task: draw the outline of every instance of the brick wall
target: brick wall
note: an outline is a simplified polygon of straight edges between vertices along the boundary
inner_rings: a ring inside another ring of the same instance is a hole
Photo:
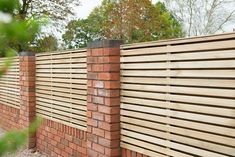
[[[0,104],[0,127],[3,129],[8,131],[14,129],[19,129],[20,125],[19,124],[20,110],[12,107]]]
[[[36,110],[35,91],[35,74],[36,70],[35,61],[35,55],[34,53],[26,52],[21,52],[20,55],[20,75],[19,79],[20,83],[20,128],[24,128],[29,127],[30,124],[35,120],[36,114]],[[35,135],[30,134],[29,137],[27,147],[30,148],[35,148],[36,144],[36,135]]]
[[[87,151],[86,146],[87,148],[87,141],[86,143],[87,137],[86,132],[78,129],[74,128],[49,120],[44,120],[42,125],[40,127],[37,132],[37,143],[36,145],[38,150],[44,154],[45,154],[52,157],[86,157],[87,155]]]
[[[88,156],[91,157],[105,156],[110,157],[116,157],[121,155],[120,142],[120,47],[121,41],[113,40],[107,40],[91,43],[88,47],[88,57],[87,61],[88,67],[88,89],[87,106],[88,110],[87,114],[88,122],[87,120],[88,128],[87,126],[88,134]]]

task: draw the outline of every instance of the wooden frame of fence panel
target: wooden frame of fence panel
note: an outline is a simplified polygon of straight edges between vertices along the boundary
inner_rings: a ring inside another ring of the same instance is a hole
[[[179,156],[183,157],[194,156],[212,156],[214,157],[235,156],[235,33],[183,39],[127,45],[122,46],[121,55],[121,133],[122,137],[121,142],[122,147],[128,149],[150,156]]]
[[[63,124],[83,130],[86,130],[86,115],[87,107],[86,109],[87,91],[87,81],[86,76],[87,72],[86,57],[86,49],[82,49],[78,50],[70,51],[47,53],[39,54],[36,57],[36,103],[37,101],[36,109],[37,115],[41,116],[47,119],[62,123]]]

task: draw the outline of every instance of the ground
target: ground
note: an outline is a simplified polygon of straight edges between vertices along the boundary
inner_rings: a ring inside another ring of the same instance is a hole
[[[7,157],[45,157],[45,156],[40,154],[36,152],[37,153],[31,153],[31,151],[26,149],[21,149],[23,150],[19,150],[16,154],[8,155],[4,156]],[[1,138],[4,134],[4,131],[0,128],[0,136]]]

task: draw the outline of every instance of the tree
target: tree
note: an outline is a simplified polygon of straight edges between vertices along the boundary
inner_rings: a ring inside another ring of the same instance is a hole
[[[18,16],[22,19],[26,19],[32,17],[32,16],[36,18],[41,18],[45,16],[51,20],[55,22],[56,26],[58,27],[59,22],[66,21],[67,21],[69,20],[69,16],[71,16],[75,15],[74,10],[75,12],[74,8],[81,4],[79,0],[21,0],[20,10],[18,14],[16,15]]]
[[[226,25],[235,20],[235,1],[233,0],[165,0],[165,3],[167,6],[172,12],[176,18],[184,24],[184,28],[187,36],[194,36],[203,35],[214,34],[218,32],[224,32],[224,29]]]
[[[136,0],[103,0],[102,5],[94,9],[90,14],[87,19],[74,21],[68,24],[66,33],[63,35],[63,39],[68,47],[79,47],[86,46],[87,42],[97,39],[106,39],[110,38],[115,39],[121,39],[128,43],[149,41],[179,37],[183,36],[183,33],[181,25],[169,11],[168,11],[163,3],[159,2],[154,5],[150,0],[144,0],[136,2]]]
[[[32,47],[32,51],[37,53],[42,52],[50,51],[54,51],[58,49],[58,43],[56,37],[55,37],[51,35],[50,35],[48,36],[47,36],[41,39],[37,39],[35,45],[35,47]]]
[[[67,27],[67,30],[63,36],[62,36],[66,46],[66,48],[71,49],[73,48],[86,47],[87,42],[88,42],[94,39],[98,39],[100,37],[98,37],[99,35],[91,23],[92,23],[91,19],[81,19],[77,20],[74,20],[68,23]]]
[[[45,50],[41,47],[45,47],[49,48],[48,45],[43,45],[45,42],[41,42],[43,39],[48,38],[48,36],[58,36],[58,34],[62,33],[62,30],[64,30],[65,24],[69,22],[71,18],[75,15],[74,10],[75,12],[74,8],[80,4],[80,0],[26,0],[20,0],[20,3],[17,8],[17,11],[14,12],[14,17],[18,19],[19,20],[26,21],[30,21],[31,19],[47,19],[47,22],[44,20],[41,21],[41,25],[44,24],[43,28],[44,31],[41,29],[40,33],[34,35],[29,42],[22,47],[23,46],[18,44],[13,41],[12,42],[12,47],[17,48],[18,51],[29,50],[37,50],[37,52],[41,50],[43,51]],[[49,51],[55,50],[53,49],[49,49]],[[37,49],[34,48],[38,45]],[[38,42],[42,43],[36,43]]]

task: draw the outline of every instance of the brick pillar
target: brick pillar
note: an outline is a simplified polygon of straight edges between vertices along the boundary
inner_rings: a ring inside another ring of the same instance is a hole
[[[36,110],[35,91],[35,54],[33,53],[26,52],[22,52],[18,55],[20,55],[20,79],[19,77],[20,85],[20,106],[20,124],[21,128],[26,128],[35,120]],[[27,147],[30,149],[35,148],[36,144],[36,135],[29,135],[28,143]]]
[[[88,140],[87,144],[88,148],[88,157],[117,157],[121,156],[120,141],[120,46],[123,41],[117,40],[104,40],[102,41],[96,41],[89,44],[87,53],[88,55],[87,61],[88,77],[88,104],[87,106],[88,110],[87,114],[88,136]]]

